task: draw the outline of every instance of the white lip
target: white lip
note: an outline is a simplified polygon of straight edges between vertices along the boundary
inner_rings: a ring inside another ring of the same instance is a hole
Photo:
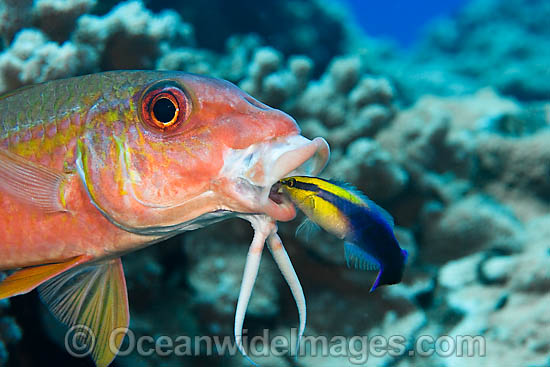
[[[243,213],[264,213],[279,221],[287,221],[293,219],[296,213],[293,205],[287,201],[280,203],[273,202],[269,197],[271,187],[282,178],[293,175],[316,175],[325,167],[330,155],[329,146],[323,138],[317,138],[310,140],[300,135],[293,135],[253,145],[246,149],[229,151],[225,157],[225,163],[220,177],[226,184],[224,190],[236,207],[227,209]]]

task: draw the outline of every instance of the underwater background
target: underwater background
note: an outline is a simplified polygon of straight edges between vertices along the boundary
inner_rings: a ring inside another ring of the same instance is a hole
[[[259,1],[188,0],[184,1],[4,0],[0,2],[0,92],[54,79],[107,70],[126,69],[175,69],[228,79],[263,102],[287,112],[298,121],[306,137],[324,136],[332,148],[332,158],[322,176],[350,182],[395,216],[397,240],[410,254],[402,283],[368,292],[376,274],[346,268],[342,242],[322,233],[306,238],[294,235],[301,218],[279,225],[280,233],[302,283],[308,306],[307,336],[403,336],[408,342],[401,356],[370,353],[367,360],[354,364],[347,355],[316,356],[312,348],[296,361],[285,355],[254,359],[262,366],[490,366],[550,366],[550,2],[546,0],[398,1],[325,1],[317,0]],[[247,223],[234,219],[183,235],[124,257],[133,332],[138,336],[232,335],[236,300],[252,232]],[[35,293],[0,301],[0,366],[54,365],[93,366],[92,360],[71,358],[63,348],[64,329],[50,317]],[[263,259],[245,324],[250,336],[258,334],[269,328],[272,335],[286,335],[298,324],[293,298],[269,255]],[[241,355],[211,356],[199,352],[192,356],[141,356],[136,353],[115,358],[113,366],[240,366],[249,364]],[[415,340],[423,336],[456,338],[463,335],[481,336],[486,344],[485,355],[462,356],[442,350],[428,355],[413,354]]]

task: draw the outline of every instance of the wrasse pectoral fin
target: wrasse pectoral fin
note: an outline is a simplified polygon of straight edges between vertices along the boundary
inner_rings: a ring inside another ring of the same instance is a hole
[[[80,342],[93,348],[91,355],[97,367],[106,367],[112,362],[121,345],[129,324],[129,315],[126,285],[121,260],[117,259],[104,261],[73,269],[50,280],[39,287],[40,296],[51,312],[63,323],[71,327],[79,325],[90,329],[84,331],[85,336]],[[111,340],[111,335],[117,335]]]
[[[313,234],[315,234],[321,230],[321,227],[310,219],[306,217],[302,223],[298,226],[295,232],[296,237],[302,237],[307,241],[305,242],[309,242],[310,238]]]
[[[365,251],[358,246],[349,242],[345,242],[345,257],[348,268],[353,266],[355,269],[366,270],[379,270],[380,266],[379,262],[373,257]]]
[[[65,209],[61,201],[60,192],[61,186],[68,174],[52,170],[47,167],[37,164],[3,149],[0,149],[0,190],[20,200],[25,203],[42,209],[48,212],[64,211]]]
[[[90,260],[91,256],[87,255],[83,255],[64,262],[30,267],[19,270],[7,277],[0,285],[0,299],[6,298],[27,293],[31,291],[38,286],[52,278],[74,267]]]
[[[367,252],[356,245],[347,241],[345,244],[345,257],[348,268],[353,266],[355,269],[366,270],[380,270],[374,283],[370,290],[371,293],[378,287],[382,273],[380,262],[377,260]]]

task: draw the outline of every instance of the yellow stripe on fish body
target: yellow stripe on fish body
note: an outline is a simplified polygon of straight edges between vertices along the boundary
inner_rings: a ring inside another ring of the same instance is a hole
[[[371,292],[381,285],[387,285],[399,283],[402,279],[405,265],[408,255],[407,251],[400,247],[394,233],[394,221],[390,214],[356,189],[346,183],[322,179],[316,177],[294,176],[280,180],[279,192],[287,195],[293,203],[299,207],[310,219],[328,232],[337,236],[346,241],[344,248],[347,265],[362,269],[379,270],[378,275],[371,288]]]
[[[334,195],[358,205],[366,206],[366,204],[359,196],[349,189],[343,188],[329,181],[320,178],[304,176],[295,176],[294,178],[299,181],[304,183],[308,183],[317,186],[321,190],[332,193]]]
[[[321,194],[324,191],[356,205],[363,206],[367,206],[365,202],[356,194],[337,185],[328,181],[316,177],[298,176],[293,177],[281,180],[282,188],[305,214],[325,230],[343,239],[348,234],[351,229],[349,220],[337,206],[323,198]]]

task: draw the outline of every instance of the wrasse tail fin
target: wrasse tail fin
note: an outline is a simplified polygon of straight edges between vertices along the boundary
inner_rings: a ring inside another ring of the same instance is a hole
[[[82,337],[79,342],[92,348],[91,356],[98,367],[106,367],[111,363],[120,347],[129,324],[129,315],[126,285],[121,260],[119,258],[77,268],[62,274],[48,281],[39,288],[40,296],[51,312],[62,322],[71,327],[78,325],[82,325],[81,333]],[[118,329],[113,340],[114,346],[110,340],[112,332]]]
[[[352,265],[355,269],[368,270],[376,270],[380,269],[380,263],[373,257],[365,251],[358,246],[349,242],[345,242],[345,254],[346,262],[348,267],[352,267]]]
[[[400,251],[401,257],[401,261],[397,261],[390,264],[386,264],[386,266],[381,268],[375,281],[370,291],[372,292],[380,285],[390,285],[400,283],[402,279],[406,262],[408,257],[408,252],[402,248]]]
[[[400,282],[402,278],[402,271],[397,271],[394,269],[387,269],[381,268],[374,283],[369,292],[373,292],[378,286],[383,285],[387,285],[396,284]]]
[[[3,149],[0,149],[0,190],[28,204],[42,209],[49,212],[65,211],[60,194],[62,184],[68,175],[61,172],[57,172],[47,167],[37,164]]]
[[[0,285],[0,299],[6,298],[27,293],[31,291],[38,286],[52,278],[76,266],[91,260],[91,256],[83,255],[64,262],[30,267],[19,270],[7,277]]]

